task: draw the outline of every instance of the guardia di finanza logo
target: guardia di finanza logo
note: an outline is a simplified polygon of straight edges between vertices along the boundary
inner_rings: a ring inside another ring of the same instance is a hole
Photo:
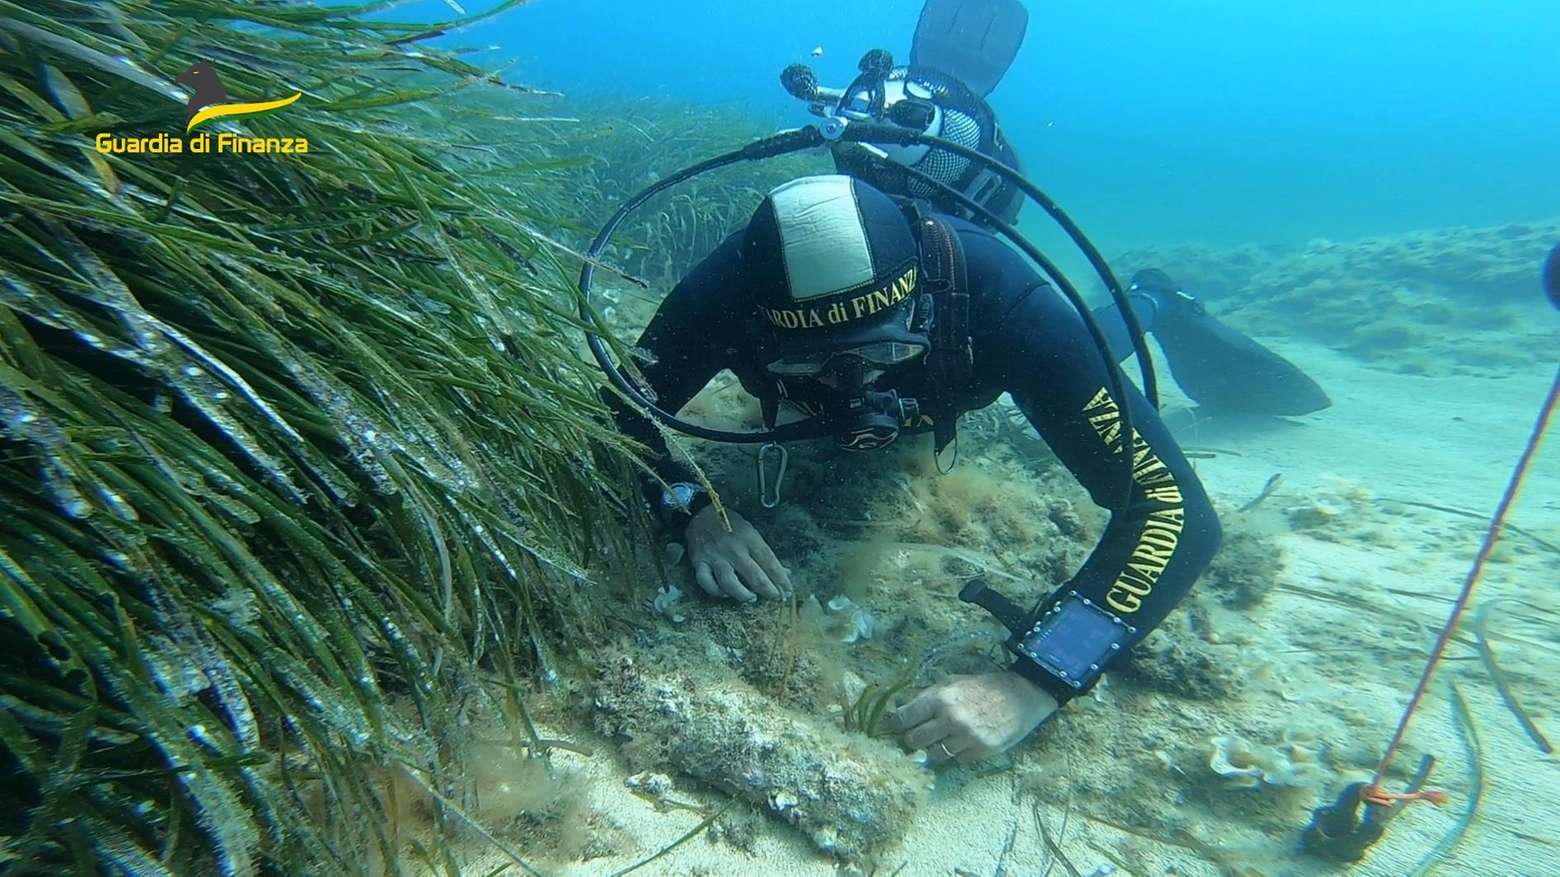
[[[154,137],[123,137],[101,132],[95,139],[96,150],[105,153],[308,153],[308,141],[302,137],[249,137],[227,132],[213,136],[207,132],[193,133],[197,128],[218,120],[261,116],[275,112],[293,103],[301,97],[301,91],[280,99],[251,102],[229,100],[225,87],[213,66],[208,61],[199,61],[175,78],[175,82],[192,89],[186,105],[185,138],[161,133]]]

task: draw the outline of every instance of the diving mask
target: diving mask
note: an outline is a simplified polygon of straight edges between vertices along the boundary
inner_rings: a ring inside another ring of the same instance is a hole
[[[769,363],[765,368],[769,373],[782,377],[816,377],[830,371],[839,371],[848,357],[858,360],[864,369],[887,369],[910,362],[924,355],[927,345],[900,341],[877,341],[841,350],[825,350],[784,356]]]

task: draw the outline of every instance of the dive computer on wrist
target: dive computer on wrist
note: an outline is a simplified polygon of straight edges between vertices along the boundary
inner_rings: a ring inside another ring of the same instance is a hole
[[[690,518],[709,505],[711,501],[708,492],[699,484],[688,482],[678,482],[669,485],[662,493],[661,508],[663,513],[684,515]]]
[[[1136,633],[1136,628],[1092,601],[1071,590],[1037,618],[1027,632],[1013,635],[1007,646],[1017,657],[1012,669],[1063,702],[1085,692],[1095,684],[1107,665],[1126,649]]]

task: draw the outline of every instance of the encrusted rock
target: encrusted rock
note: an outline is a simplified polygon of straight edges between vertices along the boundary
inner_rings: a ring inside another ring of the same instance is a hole
[[[931,776],[895,747],[795,716],[736,678],[696,679],[675,671],[635,663],[624,658],[603,680],[595,696],[597,722],[602,731],[628,740],[625,749],[652,763],[641,767],[679,772],[737,794],[805,832],[821,850],[842,859],[854,859],[897,842],[926,796]]]

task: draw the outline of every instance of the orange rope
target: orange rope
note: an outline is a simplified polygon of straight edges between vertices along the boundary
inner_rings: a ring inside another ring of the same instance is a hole
[[[1427,690],[1432,677],[1450,642],[1458,622],[1466,609],[1511,508],[1544,436],[1560,398],[1560,368],[1555,378],[1524,451],[1514,471],[1451,613],[1436,642],[1417,686],[1399,721],[1394,735],[1377,767],[1371,783],[1360,792],[1361,798],[1367,802],[1387,806],[1421,800],[1442,804],[1450,800],[1444,791],[1428,790],[1403,794],[1385,792],[1380,785],[1405,737],[1409,725]]]

